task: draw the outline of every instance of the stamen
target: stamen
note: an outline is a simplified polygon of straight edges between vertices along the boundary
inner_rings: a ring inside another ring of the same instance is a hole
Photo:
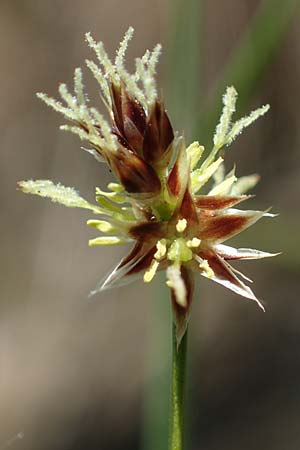
[[[116,231],[116,227],[115,227],[110,223],[106,221],[100,220],[93,220],[93,219],[87,221],[87,225],[95,228],[100,231],[104,233],[114,232]]]
[[[96,194],[107,198],[112,201],[119,204],[122,204],[126,202],[126,196],[121,193],[117,192],[107,192],[103,191],[99,188],[97,188]]]
[[[89,246],[106,245],[119,245],[127,243],[130,240],[117,236],[102,236],[89,240]]]
[[[186,241],[186,244],[188,248],[195,248],[199,247],[199,246],[201,242],[201,240],[195,237],[191,240]]]
[[[143,278],[145,283],[147,283],[151,282],[155,275],[159,266],[159,262],[155,259],[153,259],[150,266],[145,273]]]
[[[119,193],[124,191],[124,187],[121,184],[117,183],[111,182],[107,185],[108,189],[109,189],[114,192]]]
[[[204,260],[199,264],[199,268],[203,270],[208,278],[210,278],[210,279],[214,277],[214,272],[209,265],[208,261],[206,260]]]
[[[187,224],[187,220],[184,218],[179,220],[178,221],[176,225],[176,231],[177,229],[178,233],[180,233],[184,232],[185,228],[186,230]]]
[[[202,166],[191,173],[191,181],[192,189],[193,193],[195,193],[201,189],[216,171],[223,161],[223,157],[219,157],[217,160],[207,166],[205,161]]]
[[[204,151],[204,147],[199,144],[199,142],[195,141],[187,147],[186,151],[187,155],[190,159],[190,169],[193,170],[197,165]]]
[[[157,249],[156,253],[154,254],[154,258],[157,260],[159,260],[163,258],[166,254],[167,250],[166,239],[160,239],[162,240],[158,241],[156,245]]]

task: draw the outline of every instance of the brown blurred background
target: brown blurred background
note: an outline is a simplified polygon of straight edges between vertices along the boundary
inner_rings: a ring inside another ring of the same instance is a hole
[[[228,168],[237,161],[238,175],[259,172],[263,177],[249,206],[258,209],[271,206],[281,217],[262,221],[236,241],[242,246],[250,245],[269,251],[283,251],[283,255],[275,259],[254,263],[244,263],[243,268],[255,281],[255,292],[266,303],[267,311],[264,315],[256,306],[205,280],[199,278],[191,324],[189,369],[187,442],[190,449],[296,450],[300,449],[300,381],[299,220],[300,133],[299,129],[300,63],[299,2],[288,2],[280,12],[278,0],[267,12],[267,22],[254,33],[250,28],[267,2],[248,0],[173,1],[69,0],[0,0],[1,102],[0,106],[1,176],[1,211],[0,396],[0,449],[49,450],[143,449],[162,450],[166,448],[164,432],[167,428],[167,408],[170,317],[167,291],[161,278],[147,287],[140,282],[87,299],[88,293],[125,252],[123,248],[88,248],[87,239],[95,235],[84,224],[89,215],[83,211],[67,209],[16,191],[16,180],[41,178],[50,179],[78,188],[83,196],[92,200],[95,185],[104,187],[111,177],[105,168],[80,149],[80,143],[75,137],[57,130],[62,119],[36,99],[35,92],[42,91],[55,96],[59,82],[72,83],[73,69],[92,56],[84,41],[84,32],[91,31],[97,40],[103,40],[111,56],[129,24],[135,26],[136,34],[128,52],[128,63],[159,41],[164,45],[158,72],[162,88],[169,100],[169,112],[177,129],[206,143],[210,139],[215,117],[221,106],[219,93],[226,84],[234,83],[241,92],[241,113],[264,103],[271,103],[271,111],[243,134],[228,152]],[[86,83],[91,98],[98,99],[96,84],[86,69]],[[273,36],[281,28],[277,41]]]

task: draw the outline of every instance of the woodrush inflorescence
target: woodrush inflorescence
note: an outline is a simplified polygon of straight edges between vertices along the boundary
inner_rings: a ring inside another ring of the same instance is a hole
[[[128,43],[134,32],[130,26],[116,53],[115,61],[110,61],[102,42],[96,43],[90,34],[86,34],[86,40],[98,59],[98,64],[87,59],[86,64],[99,84],[102,100],[107,110],[111,123],[95,108],[90,105],[84,90],[81,68],[75,70],[73,95],[64,83],[58,88],[63,103],[41,93],[37,94],[40,99],[64,116],[70,122],[60,128],[74,133],[89,144],[89,148],[83,148],[99,161],[106,163],[116,177],[117,182],[109,183],[107,192],[96,187],[96,204],[92,204],[84,199],[72,188],[56,185],[49,180],[23,181],[18,184],[23,192],[40,195],[69,207],[78,207],[88,209],[101,217],[86,223],[103,234],[89,241],[90,246],[134,244],[130,252],[92,293],[123,284],[141,272],[146,283],[150,282],[158,270],[166,270],[167,284],[170,288],[178,344],[185,333],[190,313],[195,272],[202,275],[263,306],[242,279],[250,280],[230,265],[229,261],[244,259],[258,259],[273,256],[273,254],[251,249],[236,249],[223,244],[226,240],[239,233],[264,216],[272,216],[271,213],[236,209],[235,206],[251,197],[244,194],[258,182],[258,175],[251,175],[237,179],[233,170],[225,174],[223,159],[218,152],[225,148],[248,126],[269,109],[268,105],[259,108],[246,117],[232,123],[232,117],[236,107],[237,93],[233,87],[228,87],[223,98],[223,110],[214,135],[212,151],[204,158],[204,148],[196,141],[187,147],[183,137],[174,132],[162,100],[158,94],[155,79],[156,66],[161,49],[160,44],[136,60],[136,71],[131,75],[125,68],[124,59]]]

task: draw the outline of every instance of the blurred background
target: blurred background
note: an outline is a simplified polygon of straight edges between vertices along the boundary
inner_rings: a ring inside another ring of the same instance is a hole
[[[240,93],[238,116],[267,102],[271,104],[270,112],[238,138],[227,153],[227,169],[237,162],[237,176],[259,172],[262,178],[248,207],[262,210],[270,206],[281,215],[273,220],[264,219],[237,239],[235,244],[283,253],[280,257],[260,262],[244,262],[242,268],[255,282],[254,290],[267,306],[265,315],[253,304],[203,279],[198,280],[191,323],[186,441],[190,450],[265,450],[300,449],[300,378],[299,223],[300,129],[299,125],[300,63],[299,0],[197,0],[174,1],[116,0],[0,0],[1,101],[0,105],[1,197],[0,407],[0,450],[80,450],[118,449],[166,450],[171,321],[168,292],[161,277],[146,287],[140,282],[87,299],[88,292],[118,261],[125,252],[124,248],[88,248],[87,239],[96,235],[84,225],[89,216],[85,211],[67,209],[16,191],[16,180],[42,178],[77,187],[83,196],[92,200],[95,185],[104,187],[111,178],[107,170],[82,150],[76,137],[58,130],[62,118],[36,99],[35,92],[42,91],[56,96],[59,82],[72,83],[73,69],[92,56],[84,41],[84,33],[91,30],[96,40],[103,40],[111,56],[130,23],[137,31],[128,51],[128,66],[148,48],[160,41],[164,46],[158,75],[169,113],[177,130],[209,146],[221,106],[221,96],[227,85],[233,84]],[[86,85],[94,104],[98,103],[97,85],[86,70]]]

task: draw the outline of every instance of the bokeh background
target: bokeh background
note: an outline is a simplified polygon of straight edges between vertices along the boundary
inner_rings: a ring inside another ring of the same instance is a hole
[[[300,446],[300,382],[299,223],[300,129],[299,125],[300,63],[299,0],[178,0],[174,1],[116,0],[0,0],[0,73],[1,223],[0,382],[0,449],[49,450],[166,449],[171,324],[168,294],[162,277],[146,287],[140,282],[87,299],[88,293],[125,252],[124,248],[88,248],[87,240],[95,234],[84,225],[89,215],[79,210],[70,210],[16,191],[16,180],[32,178],[51,179],[79,189],[83,196],[92,199],[95,185],[104,187],[111,178],[105,167],[81,150],[77,137],[58,131],[61,118],[36,99],[35,92],[43,91],[55,96],[59,82],[72,82],[73,70],[92,55],[84,42],[84,32],[91,31],[97,40],[103,40],[111,55],[130,23],[136,28],[136,34],[128,52],[128,65],[147,48],[161,41],[163,48],[158,77],[175,128],[209,146],[221,105],[221,95],[227,85],[234,84],[240,93],[238,115],[266,103],[272,104],[270,112],[238,138],[227,154],[228,170],[237,161],[238,175],[260,172],[262,179],[249,206],[258,209],[271,207],[281,215],[273,220],[264,219],[236,240],[239,245],[284,252],[280,257],[265,261],[244,263],[243,268],[255,281],[255,292],[266,304],[267,311],[264,315],[255,305],[203,279],[198,281],[191,323],[186,437],[189,449],[298,450]],[[86,84],[95,104],[99,103],[95,81],[86,70]]]

